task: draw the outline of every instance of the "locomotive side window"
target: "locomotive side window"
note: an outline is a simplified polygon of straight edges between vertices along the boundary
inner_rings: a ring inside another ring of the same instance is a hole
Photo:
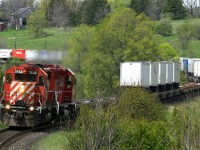
[[[69,76],[66,77],[67,88],[71,88],[71,84],[72,78]]]
[[[44,76],[39,76],[39,81],[38,85],[40,86],[44,86]]]
[[[6,76],[6,83],[11,83],[12,79],[12,74],[8,73]]]

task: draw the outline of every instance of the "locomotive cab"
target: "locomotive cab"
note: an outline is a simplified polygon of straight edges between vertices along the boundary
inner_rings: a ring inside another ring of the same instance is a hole
[[[34,114],[38,108],[42,108],[45,104],[46,101],[45,88],[46,83],[47,75],[42,69],[34,65],[23,64],[25,65],[15,66],[14,66],[7,70],[5,73],[3,84],[3,97],[1,103],[1,116],[1,120],[5,121],[6,120],[8,125],[11,126],[30,126],[35,125],[38,121],[34,122],[30,116],[30,114]],[[26,121],[26,116],[29,116],[28,121]]]
[[[77,107],[75,101],[76,92],[75,91],[75,76],[71,70],[63,68],[59,66],[55,65],[42,65],[24,64],[19,66],[14,66],[9,69],[5,71],[5,74],[3,82],[3,94],[0,105],[0,118],[2,122],[6,125],[10,126],[31,127],[48,122],[54,119],[59,118],[65,118],[67,115],[71,117],[76,116],[76,111]]]

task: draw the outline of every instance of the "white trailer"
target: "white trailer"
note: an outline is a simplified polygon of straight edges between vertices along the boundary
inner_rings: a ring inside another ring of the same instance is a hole
[[[120,64],[120,86],[132,86],[149,87],[151,85],[150,82],[150,67],[151,63],[149,62],[125,62]]]
[[[173,62],[166,62],[166,83],[168,84],[172,84],[173,82]]]
[[[166,83],[166,62],[159,62],[159,72],[158,81],[159,85],[166,85],[167,81]]]

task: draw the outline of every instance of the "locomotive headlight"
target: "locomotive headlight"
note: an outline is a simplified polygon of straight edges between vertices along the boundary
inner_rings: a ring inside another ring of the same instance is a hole
[[[23,85],[21,85],[20,88],[20,92],[24,92],[24,90],[25,86]]]
[[[5,107],[8,111],[10,109],[10,105],[7,104]]]
[[[35,110],[34,109],[34,107],[32,106],[28,109],[31,111]]]

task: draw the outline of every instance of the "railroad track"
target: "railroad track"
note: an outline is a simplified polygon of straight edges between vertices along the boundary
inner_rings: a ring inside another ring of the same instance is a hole
[[[0,150],[5,150],[11,145],[16,142],[23,137],[28,134],[32,134],[34,132],[44,130],[44,129],[52,127],[52,126],[56,124],[46,124],[41,126],[40,126],[29,129],[20,129],[16,130],[7,128],[7,129],[0,130]]]

